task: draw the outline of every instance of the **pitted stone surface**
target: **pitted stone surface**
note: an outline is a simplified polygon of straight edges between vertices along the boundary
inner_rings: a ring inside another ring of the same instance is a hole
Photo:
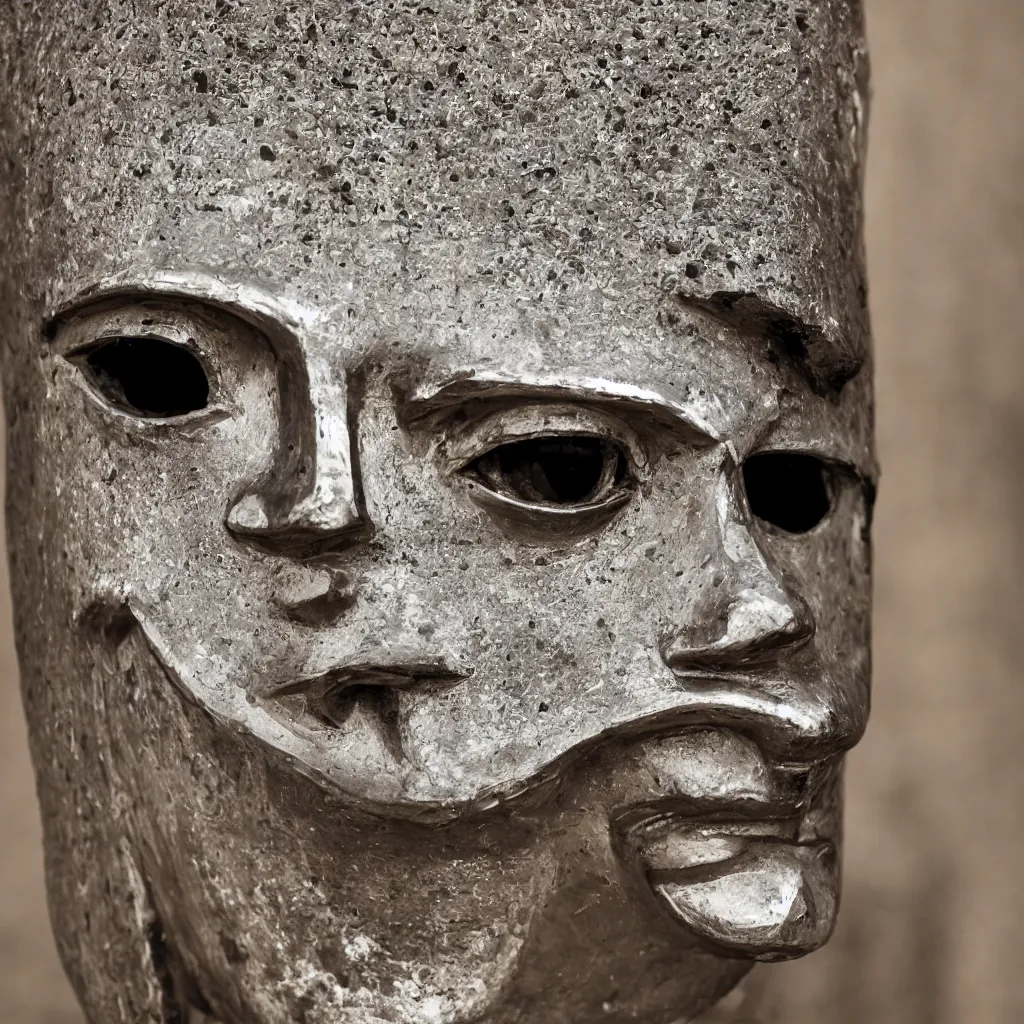
[[[797,957],[827,941],[838,907],[842,756],[861,736],[868,712],[871,506],[875,479],[860,207],[866,79],[859,5],[849,0],[588,0],[536,3],[94,0],[60,6],[17,0],[0,21],[0,318],[8,440],[8,537],[25,703],[39,783],[55,934],[78,996],[96,1024],[212,1019],[225,1024],[657,1024],[698,1014],[731,989],[755,961]]]
[[[193,253],[199,233],[209,262],[235,261],[241,239],[254,269],[299,293],[312,265],[327,279],[371,308],[381,294],[418,287],[439,272],[456,282],[481,278],[541,310],[559,298],[582,304],[594,290],[614,289],[624,306],[654,302],[666,291],[729,309],[741,295],[756,294],[769,305],[768,321],[781,337],[809,348],[811,362],[826,381],[838,383],[856,371],[866,353],[865,285],[859,236],[866,69],[858,7],[844,0],[799,4],[774,0],[682,0],[678,3],[480,4],[361,3],[338,10],[335,5],[219,4],[200,10],[192,3],[81,5],[55,21],[28,4],[21,9],[22,37],[38,41],[42,63],[38,103],[28,114],[13,172],[59,205],[71,228],[82,217],[105,225],[93,249],[66,251],[49,299],[58,300],[97,273],[140,263],[168,264]],[[59,237],[29,237],[30,245],[60,245]]]

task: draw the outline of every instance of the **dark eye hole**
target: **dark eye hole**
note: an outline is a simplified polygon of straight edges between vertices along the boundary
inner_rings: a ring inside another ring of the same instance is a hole
[[[152,417],[177,416],[207,407],[209,399],[210,385],[202,365],[194,355],[182,346],[158,339],[121,337],[91,348],[78,359],[87,369],[96,387],[112,404],[137,415]]]
[[[822,521],[831,509],[832,500],[828,466],[823,460],[806,454],[776,452],[752,456],[743,464],[743,479],[750,509],[755,516],[790,533],[801,534],[810,531]]]
[[[528,502],[564,506],[590,504],[608,495],[627,474],[627,464],[624,456],[614,445],[599,438],[581,435],[544,437],[509,443],[494,449],[477,461],[473,467],[483,482],[494,489],[507,493]]]

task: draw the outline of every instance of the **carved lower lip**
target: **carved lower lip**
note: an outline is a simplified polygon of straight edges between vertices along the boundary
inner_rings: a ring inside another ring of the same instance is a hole
[[[780,960],[802,955],[822,945],[831,933],[836,911],[838,872],[835,845],[830,839],[809,833],[807,819],[798,812],[778,810],[777,816],[752,817],[753,807],[741,804],[704,813],[669,810],[654,813],[628,812],[626,826],[619,836],[659,903],[689,931],[734,955],[762,960]]]

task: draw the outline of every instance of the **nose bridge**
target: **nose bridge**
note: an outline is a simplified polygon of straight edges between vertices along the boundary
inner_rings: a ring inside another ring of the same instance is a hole
[[[306,492],[299,495],[286,515],[290,524],[307,529],[331,531],[350,527],[359,521],[353,454],[353,440],[349,418],[349,401],[345,381],[336,378],[322,360],[308,363],[309,403],[312,423],[310,483]]]
[[[686,612],[686,621],[675,624],[677,631],[664,649],[665,660],[674,668],[720,664],[724,666],[766,660],[780,649],[804,643],[813,633],[813,621],[807,604],[790,590],[758,546],[750,528],[749,514],[727,471],[717,478],[712,524],[705,538],[711,550],[703,568],[704,576],[696,582],[697,593]]]
[[[720,476],[716,497],[716,515],[723,552],[727,562],[731,565],[735,591],[730,600],[728,623],[738,631],[737,638],[748,634],[752,640],[758,627],[777,629],[787,625],[798,615],[795,606],[798,602],[771,567],[755,540],[750,528],[750,516],[745,503],[736,492],[735,486],[724,475]]]
[[[244,490],[229,512],[226,525],[235,534],[283,544],[311,544],[350,533],[365,523],[359,504],[358,473],[353,451],[352,427],[347,382],[322,356],[296,352],[280,359],[278,377],[280,404],[279,448],[271,470]]]

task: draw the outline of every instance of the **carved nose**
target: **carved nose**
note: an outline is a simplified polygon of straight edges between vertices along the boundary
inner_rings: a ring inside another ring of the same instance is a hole
[[[320,487],[315,487],[313,493],[295,502],[280,501],[270,489],[245,494],[231,507],[226,521],[229,530],[234,534],[285,553],[305,553],[334,550],[365,539],[371,531],[369,523],[359,510],[354,497],[333,495],[325,496]]]
[[[744,504],[724,473],[719,481],[715,500],[717,529],[707,538],[713,550],[705,570],[713,576],[707,577],[678,632],[662,649],[663,660],[673,670],[720,668],[726,669],[773,660],[781,652],[805,644],[814,634],[814,619],[806,602],[789,592],[779,576],[774,572],[752,536]]]
[[[720,667],[729,668],[772,660],[783,650],[797,647],[807,642],[814,633],[813,621],[806,604],[788,595],[778,585],[769,587],[749,587],[738,590],[716,608],[707,608],[705,613],[698,612],[693,625],[680,631],[664,648],[663,657],[668,667],[678,670]]]
[[[360,504],[348,413],[349,405],[345,387],[337,383],[327,368],[312,363],[306,367],[301,407],[282,423],[280,447],[273,469],[243,492],[229,510],[225,524],[234,535],[276,552],[306,556],[325,554],[368,538],[373,529]]]

